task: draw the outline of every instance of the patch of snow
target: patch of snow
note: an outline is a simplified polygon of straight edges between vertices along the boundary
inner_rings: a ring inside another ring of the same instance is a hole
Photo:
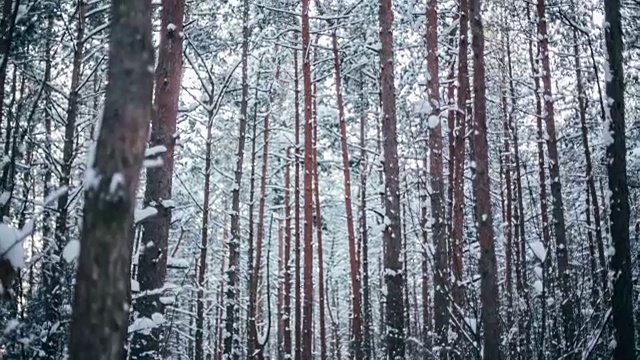
[[[20,321],[16,319],[12,319],[8,321],[3,332],[5,336],[6,335],[7,335],[14,331],[16,329],[17,329],[20,324]]]
[[[143,162],[143,167],[146,168],[152,168],[161,167],[163,164],[163,159],[160,157],[155,157],[157,158],[149,159],[145,159]]]
[[[152,157],[157,156],[166,152],[167,150],[166,146],[162,145],[159,145],[152,147],[145,150],[145,157]]]
[[[18,231],[9,225],[4,223],[0,223],[0,257],[9,261],[14,268],[21,268],[25,267],[23,242]]]
[[[187,259],[175,258],[168,258],[167,261],[167,266],[179,268],[188,268],[189,266],[189,262]]]
[[[167,200],[161,200],[160,202],[163,207],[168,208],[174,208],[175,206],[175,202],[173,200],[169,199]]]
[[[477,333],[477,323],[478,323],[477,319],[471,318],[466,318],[464,319],[467,325],[472,329],[473,333]]]
[[[140,209],[136,209],[134,213],[134,223],[138,223],[143,221],[151,217],[156,215],[158,212],[156,208],[154,207],[145,207],[147,208]]]
[[[427,115],[431,113],[432,109],[430,104],[427,100],[423,100],[414,105],[413,109],[415,114],[422,115]]]
[[[124,175],[121,173],[117,172],[112,175],[111,180],[109,187],[109,190],[110,194],[115,195],[115,193],[121,188],[119,187],[124,187],[125,181]]]
[[[71,240],[65,247],[63,250],[62,256],[65,260],[67,263],[71,263],[77,259],[80,253],[80,242],[77,240]]]
[[[534,272],[535,274],[538,278],[542,278],[543,272],[542,268],[539,266],[535,266],[534,268]]]
[[[542,293],[543,289],[543,285],[541,280],[536,280],[533,285],[535,292],[538,295]]]
[[[134,279],[131,279],[131,291],[134,292],[140,291],[140,286],[138,281]]]
[[[168,296],[164,297],[160,297],[159,300],[163,305],[169,305],[174,304],[176,299],[175,296]]]
[[[534,241],[529,243],[529,247],[530,247],[534,254],[539,260],[540,262],[544,262],[546,258],[547,252],[547,251],[543,243],[539,241]]]
[[[128,328],[128,333],[140,332],[144,335],[150,335],[152,329],[155,328],[155,323],[150,319],[146,317],[142,317],[134,320],[134,321]]]
[[[428,126],[430,129],[434,129],[439,125],[440,121],[438,116],[436,115],[430,115],[428,119]]]
[[[4,206],[10,200],[11,196],[11,192],[7,191],[3,191],[0,195],[0,206]]]

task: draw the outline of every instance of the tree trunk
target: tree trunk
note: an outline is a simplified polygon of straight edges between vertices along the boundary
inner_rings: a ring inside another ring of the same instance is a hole
[[[460,34],[458,53],[458,81],[455,142],[453,158],[454,167],[453,202],[452,248],[453,276],[455,280],[453,284],[453,298],[457,306],[462,306],[464,299],[464,289],[460,288],[463,274],[463,263],[464,223],[464,175],[466,124],[468,116],[467,111],[467,97],[469,86],[468,63],[468,31],[469,17],[468,0],[460,0],[459,10]]]
[[[295,258],[295,316],[294,320],[295,348],[295,360],[301,360],[301,337],[302,321],[301,292],[302,285],[301,276],[301,261],[300,200],[300,122],[299,104],[300,104],[298,53],[296,49],[294,52],[294,67],[295,119],[294,123],[295,143],[295,148],[294,159],[295,163],[294,170],[294,230],[295,242],[294,246]]]
[[[367,127],[367,116],[366,93],[364,89],[363,77],[361,75],[360,79],[362,88],[360,98],[360,166],[360,222],[361,249],[362,277],[363,313],[363,345],[364,359],[368,360],[372,358],[372,352],[373,348],[372,339],[373,333],[371,328],[372,322],[371,300],[370,300],[368,251],[369,247],[368,227],[367,214],[367,181],[368,162],[367,147],[367,137],[366,133]]]
[[[361,288],[359,272],[360,268],[356,245],[352,205],[351,198],[351,176],[348,147],[347,144],[347,131],[341,87],[341,75],[337,36],[334,30],[332,37],[332,42],[334,62],[335,83],[341,139],[342,161],[344,178],[345,204],[347,227],[347,236],[349,248],[351,284],[351,289],[353,332],[353,348],[355,359],[359,360],[364,358],[362,329]]]
[[[517,106],[517,101],[514,82],[511,55],[510,33],[507,31],[506,36],[506,40],[509,82],[509,90],[512,103],[512,110],[509,114],[509,123],[510,131],[513,136],[515,176],[515,195],[516,207],[514,213],[514,222],[516,238],[516,246],[519,256],[519,269],[521,289],[518,293],[524,298],[525,306],[525,310],[520,316],[521,321],[520,328],[522,335],[520,345],[525,359],[531,357],[530,348],[530,332],[531,324],[529,288],[527,278],[526,244],[524,201],[522,186],[522,179],[519,148],[518,127],[513,117],[513,111]]]
[[[4,111],[5,87],[8,61],[10,56],[11,48],[17,15],[20,7],[20,0],[4,0],[2,7],[2,18],[0,24],[0,95],[0,125],[1,127]]]
[[[312,143],[313,130],[312,107],[312,93],[310,39],[309,10],[309,0],[302,0],[302,37],[303,63],[302,67],[304,91],[304,119],[305,123],[304,132],[305,136],[304,155],[304,253],[304,301],[302,305],[303,315],[303,322],[301,332],[302,340],[300,345],[301,349],[301,355],[303,359],[311,359],[312,353],[313,296],[313,213],[312,209],[313,203],[313,191],[312,187],[314,159]]]
[[[213,139],[212,134],[213,120],[214,114],[212,108],[212,96],[209,103],[210,107],[208,113],[207,135],[206,139],[205,156],[205,161],[203,201],[200,255],[197,284],[196,317],[195,342],[195,360],[202,360],[204,356],[204,345],[203,341],[204,323],[205,276],[207,269],[208,231],[209,225],[211,168],[212,156],[211,152]]]
[[[319,169],[317,157],[318,152],[317,148],[318,138],[317,106],[314,106],[313,119],[313,137],[312,145],[314,153],[314,160],[313,171],[314,179],[313,179],[315,210],[316,208],[315,218],[318,264],[318,278],[319,322],[320,360],[326,360],[327,358],[325,311],[325,307],[326,309],[324,266],[322,220],[320,199],[319,178]],[[337,102],[341,103],[341,97]]]
[[[254,94],[255,102],[254,100],[251,143],[250,174],[248,220],[248,254],[247,258],[248,288],[248,293],[250,298],[255,299],[247,304],[247,335],[246,339],[247,352],[250,358],[254,352],[254,345],[257,334],[251,329],[255,329],[255,316],[257,295],[253,296],[253,279],[255,270],[254,265],[254,232],[255,228],[254,223],[255,191],[256,165],[257,119],[257,114],[259,102],[258,99],[258,87],[257,85]],[[258,71],[257,81],[256,84],[259,84],[260,71]]]
[[[438,343],[445,357],[448,344],[448,296],[447,292],[448,274],[448,263],[444,200],[445,189],[443,177],[442,142],[442,127],[440,118],[439,77],[438,55],[437,0],[429,0],[427,4],[426,21],[426,40],[428,81],[427,88],[428,100],[431,111],[427,120],[429,144],[429,172],[431,217],[430,221],[433,239],[435,246],[434,253],[434,311],[435,329],[437,333]]]
[[[500,186],[504,190],[505,198],[505,202],[503,222],[504,226],[503,231],[506,237],[505,252],[505,269],[506,274],[505,279],[506,285],[507,311],[506,328],[511,329],[515,313],[514,311],[513,294],[513,233],[512,228],[513,212],[512,199],[513,201],[511,168],[513,164],[511,154],[510,133],[510,119],[507,101],[507,87],[505,69],[502,69],[502,93],[501,97],[503,117],[503,151],[502,160],[503,165],[504,183]],[[517,350],[515,339],[509,338],[508,353],[510,357],[516,356]]]
[[[600,208],[594,180],[591,153],[588,140],[588,129],[586,121],[587,101],[583,85],[579,45],[578,41],[577,30],[574,29],[574,47],[573,45],[575,63],[576,79],[576,88],[578,95],[578,106],[581,131],[581,136],[584,150],[586,166],[585,171],[587,185],[588,197],[591,203],[587,203],[587,211],[593,213],[594,221],[594,225],[595,243],[597,248],[601,286],[601,293],[604,294],[607,290],[607,278],[606,264],[603,245],[602,231],[600,213]],[[595,278],[591,281],[598,281]]]
[[[84,217],[81,233],[81,246],[71,327],[69,351],[70,359],[119,360],[123,358],[127,330],[133,226],[133,217],[137,187],[145,150],[151,109],[153,85],[153,74],[147,70],[154,65],[151,25],[152,1],[136,1],[114,0],[112,4],[108,78],[104,114],[94,160],[88,171],[88,181],[85,194]]]
[[[556,241],[556,254],[558,270],[558,279],[563,299],[561,304],[564,330],[565,352],[571,351],[574,341],[575,332],[573,298],[571,291],[571,278],[568,266],[568,255],[566,230],[565,225],[562,192],[555,126],[554,109],[551,86],[551,79],[547,29],[545,14],[545,0],[538,0],[537,4],[538,28],[538,42],[542,67],[542,74],[544,109],[543,116],[546,120],[548,155],[549,153],[549,163],[550,185],[552,198],[553,222]]]
[[[498,314],[499,307],[497,282],[496,277],[496,263],[490,190],[487,132],[485,67],[484,52],[484,35],[481,12],[481,2],[477,0],[471,0],[471,29],[472,33],[473,65],[474,70],[473,77],[474,102],[473,106],[474,120],[473,148],[475,165],[473,181],[476,199],[476,220],[481,251],[479,263],[480,263],[481,286],[482,320],[484,336],[483,349],[483,359],[500,359],[500,326]]]
[[[258,332],[256,320],[256,305],[258,301],[258,286],[260,275],[264,234],[264,223],[266,199],[266,183],[268,168],[269,144],[269,138],[270,130],[269,125],[271,110],[270,108],[264,119],[262,165],[262,174],[260,186],[260,194],[258,210],[258,216],[255,263],[250,277],[249,308],[254,310],[249,313],[250,318],[248,324],[249,339],[254,343],[249,346],[250,351],[249,354],[252,359],[254,358],[259,360],[264,359],[264,350],[258,339]],[[278,81],[279,73],[279,68],[276,71],[276,81]]]
[[[284,333],[284,355],[286,359],[292,359],[291,318],[291,268],[290,264],[291,260],[291,225],[290,182],[290,171],[291,155],[295,156],[295,152],[288,148],[284,173],[284,205],[285,227],[284,250],[284,307],[283,321]]]
[[[608,114],[605,124],[606,137],[607,169],[609,179],[610,203],[610,224],[612,241],[615,252],[611,258],[610,267],[612,274],[613,289],[612,300],[613,319],[615,342],[613,353],[615,359],[632,359],[636,357],[633,311],[633,287],[631,269],[629,222],[630,214],[629,195],[626,170],[625,118],[623,57],[623,36],[621,24],[620,4],[619,0],[606,0],[605,5],[605,23],[609,25],[605,29],[605,42],[608,58],[609,69],[605,69],[610,76],[606,82],[606,92],[608,100]]]
[[[403,284],[402,261],[400,257],[402,249],[402,242],[400,218],[400,198],[398,152],[398,146],[396,128],[395,94],[394,81],[394,49],[392,28],[394,18],[391,0],[380,0],[379,8],[380,42],[381,43],[380,58],[381,71],[380,76],[382,111],[382,119],[383,151],[384,159],[383,166],[385,190],[384,192],[385,220],[383,237],[384,241],[384,282],[386,289],[386,346],[387,358],[392,360],[403,359],[405,355],[404,321],[403,316],[404,301],[402,288]]]
[[[225,326],[224,356],[230,360],[238,360],[241,352],[238,330],[239,326],[239,306],[240,276],[239,272],[240,258],[240,194],[243,170],[244,151],[246,132],[248,101],[248,56],[250,32],[249,25],[249,5],[248,0],[243,0],[243,34],[241,67],[242,71],[242,97],[240,107],[238,142],[234,180],[232,191],[231,236],[229,243],[229,267],[227,273],[226,313]]]
[[[164,151],[161,166],[147,169],[145,197],[144,206],[153,206],[158,214],[145,220],[141,244],[153,244],[142,251],[138,261],[137,279],[142,292],[160,288],[164,285],[166,276],[169,231],[171,222],[172,178],[173,177],[176,124],[178,110],[182,68],[182,36],[180,36],[183,26],[184,0],[163,0],[161,16],[161,34],[157,68],[155,74],[155,100],[151,128],[150,147],[162,146]],[[164,335],[160,328],[156,328],[148,335],[135,331],[131,350],[132,359],[146,359],[158,356],[164,340]],[[155,313],[164,314],[164,307],[159,300],[160,294],[143,296],[134,303],[139,318],[150,318]]]
[[[80,83],[83,57],[85,24],[86,2],[78,1],[77,29],[76,29],[72,68],[65,127],[62,164],[60,174],[59,187],[69,187],[75,150],[76,121],[78,116]],[[52,325],[61,321],[60,311],[64,298],[64,287],[59,286],[60,279],[64,277],[64,262],[51,263],[51,271],[45,271],[45,280],[46,288],[52,290],[47,292],[48,303],[45,312],[47,314],[46,318]],[[68,241],[67,227],[69,192],[65,192],[58,198],[57,209],[57,216],[55,225],[53,255],[59,259]],[[47,358],[54,359],[61,357],[64,347],[64,334],[61,330],[51,332],[42,346]]]
[[[542,242],[549,255],[550,253],[551,239],[549,225],[546,180],[546,174],[544,144],[544,137],[542,123],[543,118],[540,87],[540,76],[539,63],[537,59],[537,54],[534,58],[533,41],[531,38],[528,44],[529,57],[534,85],[536,118],[538,170],[540,207],[542,234]],[[545,261],[541,261],[542,273],[542,292],[540,295],[541,300],[540,341],[540,345],[538,348],[538,357],[542,358],[548,349],[546,345],[546,333],[547,321],[546,316],[547,312],[546,291],[548,287],[547,281],[549,276],[550,256],[546,256]],[[530,18],[529,6],[527,6],[527,18]]]

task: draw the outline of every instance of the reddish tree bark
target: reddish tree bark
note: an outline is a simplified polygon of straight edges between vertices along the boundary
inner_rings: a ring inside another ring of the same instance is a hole
[[[453,284],[453,299],[458,306],[462,305],[464,300],[463,289],[459,287],[463,274],[463,256],[462,258],[464,235],[464,172],[465,144],[467,115],[467,95],[469,87],[468,66],[468,29],[469,17],[468,0],[460,0],[459,12],[460,31],[458,53],[458,81],[455,144],[453,158],[454,167],[453,184],[453,223],[452,242],[453,276],[455,280]]]
[[[291,225],[290,182],[290,165],[291,155],[295,156],[295,152],[288,148],[284,174],[284,208],[285,224],[284,253],[284,305],[283,313],[284,341],[284,356],[288,359],[292,359],[291,317],[291,268],[290,264],[291,244]]]
[[[294,122],[295,146],[294,159],[295,163],[294,168],[294,229],[295,243],[294,247],[295,257],[295,316],[294,320],[295,348],[295,360],[301,360],[301,325],[302,321],[301,292],[302,285],[301,278],[301,261],[300,200],[300,135],[299,90],[299,75],[298,54],[297,49],[294,53],[294,77],[295,117]]]
[[[161,166],[148,169],[144,205],[155,207],[158,214],[145,220],[141,244],[154,244],[141,253],[138,262],[137,278],[142,292],[160,288],[165,283],[168,253],[168,241],[171,218],[172,178],[173,174],[176,125],[182,68],[182,48],[183,38],[179,35],[183,28],[184,0],[163,0],[161,14],[161,35],[158,62],[155,74],[155,100],[151,128],[150,147],[162,146],[166,149]],[[164,335],[159,327],[149,335],[145,335],[141,332],[135,332],[131,348],[131,354],[134,359],[142,359],[160,350]],[[153,313],[164,313],[164,307],[159,300],[161,294],[143,296],[133,304],[140,317],[150,318]]]
[[[431,109],[427,122],[427,127],[429,147],[429,172],[431,217],[430,221],[434,245],[434,321],[439,345],[445,354],[448,343],[448,296],[447,292],[448,274],[448,262],[445,219],[444,194],[445,190],[443,178],[442,139],[442,127],[440,118],[439,77],[439,70],[438,57],[437,0],[429,0],[427,4],[426,21],[426,41],[428,81],[427,88],[428,99]]]
[[[319,309],[320,351],[320,360],[327,360],[326,330],[325,317],[325,302],[326,304],[325,291],[324,262],[323,249],[322,224],[319,183],[319,169],[317,159],[318,127],[317,114],[317,107],[314,105],[313,118],[313,141],[312,145],[314,150],[314,165],[313,170],[314,180],[314,199],[316,212],[315,216],[318,262],[318,291]],[[314,95],[315,93],[315,84],[314,86]],[[314,103],[315,105],[315,96]]]
[[[482,308],[483,340],[483,359],[500,359],[500,326],[498,314],[499,303],[497,295],[498,291],[496,276],[496,263],[490,189],[487,132],[485,67],[484,52],[484,35],[481,11],[481,2],[477,0],[471,0],[471,29],[472,33],[473,65],[474,70],[473,77],[474,102],[473,104],[474,122],[473,148],[475,165],[474,178],[474,188],[476,199],[476,219],[481,252],[479,263],[481,279],[480,293]]]
[[[542,74],[544,111],[543,115],[546,121],[547,139],[546,139],[549,158],[550,189],[552,197],[553,221],[556,244],[556,259],[558,270],[558,280],[563,297],[561,307],[564,331],[565,350],[569,352],[574,342],[575,330],[573,301],[573,295],[571,291],[570,276],[568,265],[568,257],[567,240],[565,224],[561,182],[555,125],[553,96],[551,88],[551,75],[548,45],[547,24],[545,16],[545,0],[537,0],[538,42],[542,67]]]
[[[394,75],[394,49],[392,28],[394,18],[391,0],[379,0],[380,52],[380,77],[382,112],[382,119],[381,130],[383,137],[382,145],[384,157],[383,168],[385,189],[384,194],[385,216],[384,237],[384,283],[386,287],[386,297],[385,301],[386,347],[387,358],[395,360],[405,358],[404,320],[403,280],[401,253],[402,249],[402,242],[400,218],[400,197],[397,135],[396,130],[396,121]]]
[[[341,74],[337,35],[334,30],[332,37],[332,44],[334,63],[335,84],[341,140],[342,159],[345,195],[345,206],[347,226],[347,237],[349,246],[351,289],[353,332],[353,350],[355,359],[363,359],[364,355],[363,349],[361,296],[360,271],[360,267],[356,245],[352,204],[351,197],[351,175],[349,157],[347,142],[347,132],[342,93],[341,92]]]
[[[304,296],[304,301],[302,305],[303,321],[301,332],[301,355],[303,359],[311,359],[312,353],[313,296],[313,213],[312,209],[313,203],[313,170],[314,164],[312,140],[313,135],[312,98],[310,36],[309,13],[309,0],[302,0],[302,36],[303,62],[302,67],[304,91],[304,119],[305,123],[304,130],[305,139],[304,154],[304,256],[304,282],[303,286]]]
[[[238,360],[240,356],[240,340],[238,334],[239,310],[238,301],[240,277],[239,276],[240,254],[240,193],[243,171],[244,149],[246,137],[246,132],[248,100],[248,58],[250,31],[249,26],[249,5],[248,0],[243,0],[243,34],[241,67],[242,75],[242,97],[240,107],[240,112],[238,140],[234,178],[234,184],[232,190],[232,204],[229,249],[229,267],[227,273],[226,313],[225,328],[224,355],[228,360]]]
[[[249,353],[250,357],[260,360],[264,358],[263,344],[259,343],[258,336],[256,318],[257,317],[256,306],[258,299],[258,285],[260,274],[262,256],[264,233],[264,223],[266,199],[266,183],[268,167],[269,145],[269,138],[270,130],[269,125],[271,110],[270,108],[264,119],[263,132],[262,175],[260,185],[260,194],[258,210],[258,216],[256,248],[255,264],[251,273],[250,281],[249,300],[249,320],[248,325],[249,339],[252,343],[249,348]],[[279,67],[276,71],[275,80],[277,83],[279,76]]]

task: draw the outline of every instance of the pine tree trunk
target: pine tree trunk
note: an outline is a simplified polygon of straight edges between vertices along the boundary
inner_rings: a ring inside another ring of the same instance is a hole
[[[303,287],[304,295],[302,307],[303,320],[301,332],[301,355],[303,359],[311,359],[312,351],[313,297],[313,213],[312,209],[313,203],[313,172],[314,160],[312,141],[313,133],[311,63],[310,40],[309,9],[309,0],[302,0],[302,36],[303,62],[302,67],[304,91],[304,119],[305,123],[304,130],[305,139],[304,146],[304,249],[304,282]]]
[[[256,305],[258,301],[258,288],[260,275],[264,235],[264,224],[266,200],[266,183],[268,168],[269,144],[269,138],[270,130],[269,125],[271,110],[269,110],[264,119],[263,132],[263,146],[260,190],[258,212],[258,217],[256,247],[255,265],[253,265],[253,272],[251,273],[250,284],[249,299],[250,317],[248,324],[249,339],[254,343],[249,348],[249,353],[250,357],[260,360],[264,359],[264,350],[258,339],[258,332],[256,320],[257,314],[256,309]],[[279,70],[276,71],[276,81],[278,80]]]
[[[119,360],[123,358],[129,310],[127,305],[129,294],[134,212],[136,193],[146,145],[152,100],[153,76],[148,69],[154,65],[151,25],[151,1],[138,1],[114,0],[112,4],[108,79],[103,119],[94,160],[89,171],[89,181],[85,194],[84,217],[81,233],[81,246],[71,327],[69,354],[71,360]]]
[[[239,308],[240,276],[239,272],[240,258],[240,194],[243,171],[244,149],[246,136],[248,100],[248,56],[250,32],[249,25],[249,5],[248,0],[243,0],[243,32],[241,69],[242,73],[242,97],[240,107],[238,142],[234,180],[232,191],[232,204],[229,249],[229,267],[227,273],[226,311],[225,328],[224,355],[228,360],[238,360],[241,352],[238,330],[239,326]]]
[[[564,330],[565,352],[571,351],[574,343],[575,330],[573,302],[573,295],[571,291],[571,277],[568,266],[568,253],[561,183],[554,113],[554,103],[552,98],[550,64],[548,45],[547,25],[545,15],[545,0],[538,0],[537,4],[538,28],[538,42],[542,67],[542,74],[544,110],[543,115],[546,121],[547,141],[549,160],[550,187],[552,196],[553,222],[556,241],[556,257],[558,269],[558,280],[563,299],[561,304]]]
[[[351,175],[349,157],[347,142],[347,131],[341,87],[341,82],[340,61],[339,57],[337,35],[334,30],[332,37],[332,43],[334,63],[335,81],[339,123],[341,138],[342,161],[344,178],[345,204],[347,227],[347,238],[349,246],[351,283],[352,314],[353,328],[353,348],[355,359],[360,360],[364,358],[362,329],[361,288],[359,272],[360,268],[356,245],[353,212],[351,198]]]
[[[522,179],[519,149],[518,127],[516,121],[513,117],[513,109],[517,108],[517,100],[514,82],[512,63],[510,33],[507,29],[506,36],[507,58],[510,96],[512,100],[512,110],[509,115],[510,116],[509,123],[510,132],[513,136],[515,176],[515,198],[516,206],[514,212],[514,232],[516,235],[515,246],[519,255],[518,262],[518,272],[520,275],[520,281],[521,287],[519,291],[520,296],[524,298],[525,305],[525,309],[519,318],[521,320],[520,324],[521,338],[520,347],[525,359],[531,357],[530,348],[531,328],[530,301],[527,278],[526,243],[524,201],[522,186]]]
[[[255,269],[254,266],[254,232],[255,228],[254,221],[255,193],[256,167],[256,159],[257,153],[256,149],[257,135],[257,113],[259,101],[254,101],[254,111],[252,124],[251,141],[250,177],[248,215],[248,242],[247,271],[249,280],[248,283],[248,293],[250,298],[255,300],[247,302],[247,335],[246,340],[247,352],[250,358],[254,352],[254,346],[256,334],[252,329],[255,329],[255,314],[257,295],[253,296],[253,281]],[[258,86],[254,93],[254,98],[258,100]],[[260,71],[258,71],[258,79],[256,83],[259,84]],[[260,61],[259,70],[261,65]]]
[[[283,317],[284,337],[284,354],[286,359],[292,359],[292,352],[291,321],[291,247],[291,217],[290,190],[291,186],[290,175],[291,154],[295,157],[295,152],[288,148],[287,152],[286,161],[284,172],[284,207],[285,227],[284,250],[284,301]]]
[[[212,145],[213,140],[212,131],[214,114],[212,108],[212,96],[209,105],[211,106],[208,115],[207,133],[205,151],[205,160],[204,183],[202,213],[202,221],[200,251],[200,257],[198,270],[197,287],[196,312],[195,347],[195,360],[203,360],[204,356],[204,310],[205,288],[205,278],[207,270],[207,259],[210,203],[210,183],[211,179]]]
[[[592,212],[594,219],[594,227],[593,232],[595,235],[595,244],[597,248],[601,286],[601,291],[604,295],[607,289],[606,268],[606,264],[603,245],[602,231],[600,215],[600,208],[594,180],[592,161],[588,138],[588,129],[586,121],[587,103],[586,95],[584,91],[580,56],[580,51],[578,41],[577,30],[574,30],[574,47],[573,45],[575,63],[576,79],[576,88],[578,95],[579,119],[580,119],[581,135],[584,150],[586,166],[585,171],[587,186],[588,197],[590,201],[587,205],[587,211]],[[598,281],[595,277],[592,281]]]
[[[146,251],[141,252],[138,262],[137,280],[142,292],[160,288],[164,285],[167,265],[168,242],[171,219],[172,180],[173,174],[176,125],[182,68],[182,38],[180,34],[183,26],[184,0],[163,0],[161,16],[161,34],[157,68],[155,74],[155,100],[151,128],[150,147],[163,146],[166,150],[162,155],[162,166],[147,169],[145,197],[144,206],[153,206],[158,214],[145,220],[141,244],[153,244],[153,248],[147,247]],[[159,326],[149,335],[145,335],[141,332],[135,332],[130,356],[134,359],[147,359],[153,356],[158,356],[165,336]],[[143,296],[133,303],[139,318],[150,318],[155,313],[164,314],[164,307],[159,300],[160,294]]]
[[[429,171],[431,219],[430,221],[433,239],[435,245],[434,266],[434,309],[435,331],[437,332],[438,344],[445,357],[448,344],[448,296],[447,292],[448,274],[448,263],[444,200],[444,191],[442,151],[441,121],[439,117],[440,110],[438,62],[437,0],[429,0],[427,4],[426,21],[426,40],[428,80],[427,88],[428,100],[431,110],[427,121],[429,144]]]
[[[459,285],[463,275],[463,263],[464,223],[464,170],[465,144],[467,115],[467,95],[469,87],[468,62],[468,29],[469,19],[468,0],[460,0],[459,11],[460,33],[458,53],[458,81],[455,141],[453,159],[454,166],[453,185],[453,203],[452,246],[453,276],[455,280],[453,284],[453,298],[457,306],[463,306],[464,292]]]
[[[394,49],[392,28],[394,18],[391,0],[380,0],[379,7],[380,42],[381,46],[380,55],[380,77],[382,112],[382,123],[381,127],[383,155],[384,190],[385,220],[383,237],[384,241],[384,285],[386,289],[385,309],[386,341],[386,348],[387,358],[392,360],[403,359],[405,355],[404,320],[403,310],[404,306],[403,291],[403,279],[401,254],[402,242],[400,218],[400,199],[398,149],[396,126],[395,93],[394,82]]]
[[[5,92],[5,87],[8,62],[10,55],[17,14],[20,6],[20,0],[4,0],[2,7],[2,18],[0,22],[0,125],[1,127],[4,112]]]
[[[475,165],[473,178],[476,201],[476,220],[481,252],[480,256],[481,294],[483,334],[483,359],[500,359],[500,326],[498,314],[499,309],[498,290],[496,275],[496,263],[490,189],[487,134],[486,101],[485,65],[484,54],[484,35],[481,11],[481,2],[477,0],[471,0],[471,15],[472,46],[474,59],[473,64],[474,71],[473,76],[474,104],[473,103],[474,123],[473,148]]]
[[[82,66],[84,45],[86,3],[82,1],[78,1],[77,29],[76,29],[71,76],[71,82],[69,91],[64,138],[62,163],[60,174],[59,187],[69,187],[75,149],[76,122],[79,108],[79,89]],[[51,264],[51,271],[45,271],[45,284],[50,285],[46,287],[52,290],[45,295],[48,299],[45,312],[47,319],[52,325],[62,320],[60,313],[65,291],[63,287],[58,286],[60,279],[65,276],[64,261]],[[55,244],[52,255],[59,259],[68,241],[67,227],[69,192],[64,192],[58,199],[54,238],[55,236]],[[53,331],[42,346],[47,358],[52,359],[59,358],[62,354],[64,347],[64,334],[60,331]],[[7,135],[11,131],[8,126]]]
[[[299,106],[300,102],[298,54],[296,49],[294,56],[295,116],[294,124],[295,142],[295,148],[294,159],[295,163],[294,170],[294,231],[295,243],[294,247],[295,257],[295,305],[294,331],[295,339],[295,360],[301,360],[301,341],[302,317],[301,294],[302,283],[301,278],[301,240],[300,197],[300,164],[301,160],[300,147],[300,119]]]
[[[314,150],[314,164],[313,168],[314,182],[314,199],[316,212],[315,219],[317,246],[318,266],[318,280],[319,322],[320,360],[326,360],[327,358],[325,311],[325,305],[326,301],[325,294],[325,287],[324,266],[322,221],[320,200],[319,177],[319,170],[317,156],[318,152],[317,148],[318,138],[318,122],[317,117],[316,108],[314,105],[313,122],[314,128],[312,146]],[[341,101],[339,98],[339,105]]]
[[[606,138],[607,170],[609,179],[610,203],[610,223],[612,242],[615,251],[610,262],[613,286],[612,303],[615,344],[613,355],[615,359],[634,359],[636,355],[633,310],[634,305],[631,266],[629,225],[630,211],[626,164],[625,117],[623,55],[623,38],[619,0],[606,0],[605,5],[605,21],[608,25],[605,29],[605,43],[607,52],[609,68],[605,70],[611,75],[606,82],[606,92],[608,100],[608,112],[605,124],[605,130],[610,135]]]
[[[367,127],[367,111],[365,86],[361,75],[360,79],[362,88],[360,98],[361,107],[360,112],[360,197],[360,222],[361,248],[362,278],[363,310],[363,345],[364,359],[368,360],[372,358],[373,344],[372,339],[373,333],[371,328],[372,324],[372,315],[369,282],[369,263],[368,259],[369,245],[367,214],[367,176],[368,166],[367,143],[367,137],[366,133]]]

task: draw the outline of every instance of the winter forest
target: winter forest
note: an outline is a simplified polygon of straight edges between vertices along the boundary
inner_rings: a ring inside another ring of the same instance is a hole
[[[140,360],[144,359],[251,360],[428,359],[637,359],[640,349],[640,0],[3,0],[0,25],[0,359]]]

